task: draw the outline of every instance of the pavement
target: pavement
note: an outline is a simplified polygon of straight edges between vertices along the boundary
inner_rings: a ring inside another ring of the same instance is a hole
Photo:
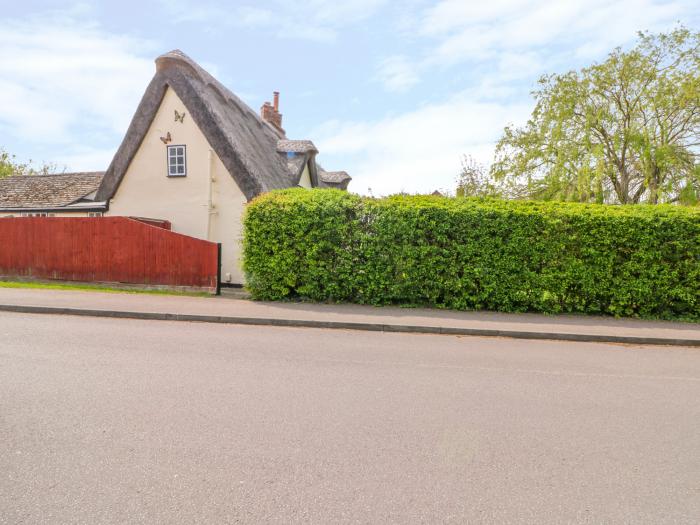
[[[586,523],[697,524],[700,519],[700,351],[691,348],[388,333],[40,315],[0,312],[0,523],[54,524],[165,523]]]
[[[0,288],[0,310],[30,313],[53,313],[91,316],[190,321],[217,323],[361,330],[372,331],[508,337],[528,339],[693,346],[700,346],[700,323],[672,322],[576,315],[509,314],[488,312],[460,312],[434,309],[383,307],[342,304],[338,305],[305,303],[257,302],[226,297],[202,297],[50,290]]]

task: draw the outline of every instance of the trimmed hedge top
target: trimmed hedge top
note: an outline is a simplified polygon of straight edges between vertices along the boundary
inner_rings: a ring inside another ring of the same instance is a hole
[[[248,287],[255,298],[270,300],[298,297],[319,301],[344,301],[373,304],[424,305],[464,310],[481,309],[502,311],[575,312],[632,316],[700,318],[700,209],[658,205],[615,206],[552,202],[484,200],[422,196],[396,196],[383,199],[364,198],[336,190],[291,189],[267,193],[250,203],[245,216],[244,263]]]

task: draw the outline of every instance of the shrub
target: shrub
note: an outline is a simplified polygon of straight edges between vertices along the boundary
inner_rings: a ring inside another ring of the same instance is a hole
[[[531,311],[552,313],[577,312],[626,316],[700,318],[700,209],[657,205],[618,206],[547,202],[456,199],[428,196],[396,196],[383,199],[363,198],[339,191],[294,189],[272,192],[258,198],[249,205],[245,218],[244,265],[249,289],[255,298],[270,300],[299,297],[319,301],[346,301],[370,304],[424,305],[464,310],[481,309],[512,312]]]

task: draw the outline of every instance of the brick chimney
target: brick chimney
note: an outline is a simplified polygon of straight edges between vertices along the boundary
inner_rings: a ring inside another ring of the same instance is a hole
[[[282,127],[282,114],[279,113],[279,92],[275,91],[273,94],[273,103],[266,101],[261,108],[261,118],[272,125],[281,132],[284,133],[284,129]]]

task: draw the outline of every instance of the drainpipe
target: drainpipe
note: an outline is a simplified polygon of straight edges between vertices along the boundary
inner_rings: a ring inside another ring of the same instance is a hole
[[[208,191],[207,214],[207,226],[206,239],[209,240],[211,239],[211,229],[212,215],[216,213],[214,208],[213,201],[213,184],[215,180],[213,170],[213,150],[209,148],[208,155]]]

